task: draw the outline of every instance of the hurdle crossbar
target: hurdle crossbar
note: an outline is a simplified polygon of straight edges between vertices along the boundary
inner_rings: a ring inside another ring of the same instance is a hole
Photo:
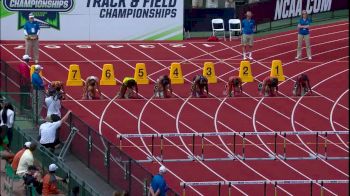
[[[160,137],[188,137],[199,136],[203,137],[214,136],[230,136],[239,135],[244,136],[242,135],[249,136],[251,135],[256,136],[260,136],[275,135],[276,133],[280,135],[326,135],[324,134],[333,135],[342,135],[349,134],[349,131],[343,131],[292,131],[282,131],[270,132],[272,131],[266,132],[218,132],[188,133],[173,133],[151,134],[118,134],[117,136],[119,139],[124,138],[138,138],[155,137],[159,138]]]
[[[273,185],[278,184],[276,185],[289,184],[308,184],[312,183],[327,184],[345,184],[349,183],[349,180],[253,180],[251,181],[213,181],[193,182],[180,182],[180,186],[184,187],[184,186],[188,187],[189,186],[216,186],[220,184],[223,185],[231,185],[229,186],[236,185],[257,185],[262,184]]]

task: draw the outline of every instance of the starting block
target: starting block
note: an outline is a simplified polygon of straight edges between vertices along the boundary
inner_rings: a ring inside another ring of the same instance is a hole
[[[116,85],[115,75],[114,74],[114,68],[112,64],[104,64],[103,66],[101,79],[100,81],[100,85]]]
[[[241,61],[240,64],[239,77],[241,78],[242,82],[253,82],[254,80],[254,76],[253,78],[251,68],[250,61]]]
[[[33,74],[35,70],[34,66],[36,65],[31,65],[30,70],[30,80],[32,80],[32,74]],[[43,75],[42,70],[40,70],[39,74],[42,78]]]
[[[66,82],[66,86],[83,86],[83,82],[81,78],[80,68],[79,65],[75,64],[71,64],[69,68],[68,78]]]
[[[170,74],[171,84],[184,84],[184,80],[182,71],[181,66],[181,64],[179,63],[172,63],[171,66],[170,70]]]
[[[203,76],[204,76],[208,79],[208,83],[217,83],[217,77],[215,73],[215,68],[213,63],[211,62],[206,62],[204,63],[203,72]]]
[[[149,79],[147,77],[147,72],[146,67],[144,63],[137,63],[136,66],[134,76],[134,78],[138,85],[139,84],[149,84]]]
[[[278,79],[278,81],[284,81],[285,79],[285,77],[283,73],[283,69],[281,60],[273,60],[272,63],[271,67],[271,71],[270,76],[273,77],[277,77]]]

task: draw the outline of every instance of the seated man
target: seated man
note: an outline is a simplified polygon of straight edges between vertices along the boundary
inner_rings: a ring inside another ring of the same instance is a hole
[[[83,95],[82,99],[87,99],[91,100],[98,99],[102,99],[102,97],[99,86],[99,79],[95,76],[91,76],[87,77],[84,83],[83,88]]]
[[[40,139],[39,140],[42,145],[48,148],[52,151],[53,151],[60,146],[60,141],[57,134],[56,133],[57,131],[64,122],[68,119],[69,115],[71,112],[69,110],[61,120],[57,115],[53,114],[49,116],[47,116],[46,121],[46,122],[40,125],[39,130],[39,135]]]
[[[13,158],[13,160],[11,164],[12,167],[15,172],[16,172],[19,162],[19,161],[25,150],[29,149],[29,148],[31,144],[31,142],[25,142],[24,147],[17,152]]]
[[[207,97],[209,95],[208,86],[208,82],[207,78],[201,75],[196,75],[193,79],[193,83],[191,87],[192,96],[195,97]],[[204,91],[206,91],[206,95],[205,96]]]
[[[297,78],[293,88],[293,95],[296,96],[303,96],[309,92],[312,94],[312,92],[309,79],[307,75],[306,74],[302,74],[297,77]]]
[[[154,95],[155,97],[164,98],[170,98],[172,95],[172,91],[171,82],[170,78],[166,75],[163,75],[158,78],[156,83],[154,87]]]
[[[126,99],[133,98],[138,98],[138,88],[137,83],[135,79],[130,77],[125,77],[123,80],[118,97],[119,98],[123,99],[126,98]],[[135,94],[134,92],[135,90]]]
[[[45,196],[51,196],[55,195],[56,196],[61,195],[59,196],[64,195],[58,188],[58,181],[63,181],[61,182],[67,183],[66,178],[62,178],[56,175],[56,171],[58,168],[59,167],[55,164],[54,163],[50,164],[48,169],[49,173],[48,173],[43,177],[42,182],[42,195]]]
[[[242,81],[240,77],[236,76],[231,76],[228,81],[226,85],[225,86],[225,94],[230,97],[235,96],[242,94]]]
[[[52,81],[51,84],[48,85],[48,94],[50,90],[53,91],[53,89],[56,91],[57,97],[58,98],[62,100],[62,99],[66,99],[65,98],[64,94],[65,96],[64,86],[62,81]]]
[[[260,82],[259,87],[260,95],[268,96],[273,97],[271,96],[276,96],[278,93],[278,78],[269,76],[263,80],[262,85]]]

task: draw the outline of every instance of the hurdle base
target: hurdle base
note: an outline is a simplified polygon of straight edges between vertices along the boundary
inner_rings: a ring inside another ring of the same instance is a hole
[[[309,157],[287,157],[282,155],[278,155],[278,157],[284,160],[315,160],[318,158],[314,155],[310,154]]]
[[[244,161],[258,161],[271,160],[275,160],[275,157],[270,155],[268,156],[270,157],[244,157],[240,155],[236,155],[237,158]]]

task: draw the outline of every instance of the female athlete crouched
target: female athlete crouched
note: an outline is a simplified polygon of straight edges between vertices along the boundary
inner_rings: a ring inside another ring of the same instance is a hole
[[[228,81],[226,85],[225,86],[225,94],[230,97],[234,96],[241,95],[243,91],[242,88],[242,81],[240,77],[236,76],[231,76]]]
[[[278,79],[275,77],[273,77],[269,76],[263,80],[262,84],[260,84],[259,91],[261,90],[260,95],[268,96],[272,97],[273,96],[277,96],[278,94]]]
[[[193,97],[202,97],[200,98],[207,97],[209,95],[208,86],[208,82],[207,78],[201,75],[196,75],[193,79],[193,83],[191,87],[192,98]],[[204,91],[205,92],[206,90],[206,95],[205,95]]]
[[[305,96],[309,91],[311,95],[312,93],[312,92],[309,79],[307,75],[306,74],[302,74],[297,77],[297,78],[293,88],[293,95],[296,96]]]
[[[118,98],[125,99],[123,98],[127,99],[138,98],[138,88],[137,83],[135,79],[130,77],[125,77],[121,86],[120,91],[118,95]]]
[[[156,83],[154,87],[154,95],[155,97],[164,98],[168,98],[172,97],[172,89],[171,82],[170,78],[166,75],[163,75],[158,78]]]
[[[97,99],[102,99],[102,96],[100,90],[99,83],[99,79],[95,76],[91,76],[87,77],[84,83],[83,88],[83,95],[82,99],[94,100]]]

